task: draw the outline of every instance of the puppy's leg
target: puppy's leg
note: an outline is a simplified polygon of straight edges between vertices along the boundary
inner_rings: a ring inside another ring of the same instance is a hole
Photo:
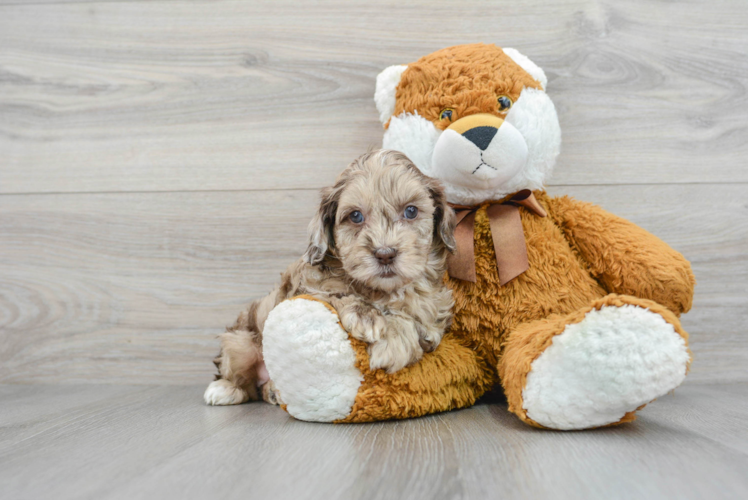
[[[262,399],[266,402],[275,405],[280,405],[284,404],[281,399],[280,394],[272,380],[268,380],[261,388],[262,395]]]
[[[430,352],[434,351],[441,341],[443,334],[451,327],[453,302],[451,291],[445,287],[435,291],[427,298],[431,301],[426,304],[422,303],[427,299],[420,299],[420,303],[417,302],[413,304],[411,310],[415,312],[414,320],[419,336],[419,343],[424,352]]]
[[[426,325],[416,322],[415,324],[419,339],[419,344],[423,352],[433,352],[439,344],[443,335],[443,330],[436,325]]]
[[[380,311],[356,298],[351,296],[347,296],[339,299],[331,299],[331,303],[338,313],[342,326],[356,339],[369,343],[379,341],[387,327],[385,319]]]
[[[416,321],[411,317],[404,314],[383,316],[380,311],[352,296],[348,296],[330,301],[338,312],[342,325],[353,337],[369,344],[370,365],[371,369],[383,368],[389,373],[393,373],[420,360],[423,354],[423,349],[420,344],[421,340]],[[441,334],[432,330],[424,330],[424,337],[429,338],[429,343],[435,348],[441,339]]]
[[[219,371],[218,379],[209,385],[204,395],[205,403],[212,405],[227,405],[240,404],[250,400],[259,400],[258,386],[267,381],[267,372],[264,368],[262,357],[260,336],[256,332],[240,330],[233,330],[220,335],[221,351],[214,361]]]
[[[420,337],[416,327],[416,322],[409,316],[389,315],[385,317],[387,326],[386,330],[379,340],[370,344],[368,350],[370,358],[369,365],[372,370],[380,368],[384,369],[389,373],[393,373],[420,360],[423,355],[423,350],[420,345]]]
[[[207,404],[216,405],[225,405],[240,404],[250,400],[257,400],[261,397],[260,388],[270,380],[262,357],[262,331],[264,323],[270,310],[285,297],[280,286],[263,298],[250,304],[247,309],[240,314],[235,323],[226,333],[220,336],[221,350],[218,356],[214,360],[219,372],[215,381],[209,385],[204,395]],[[264,397],[269,402],[280,401],[276,395],[271,401]],[[263,391],[262,397],[268,392]]]

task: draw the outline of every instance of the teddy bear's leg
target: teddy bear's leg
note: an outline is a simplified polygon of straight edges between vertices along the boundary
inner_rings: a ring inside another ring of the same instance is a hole
[[[611,294],[594,302],[591,306],[567,315],[558,315],[523,325],[510,335],[499,363],[499,374],[511,411],[529,424],[541,427],[565,430],[591,428],[630,421],[635,418],[634,412],[653,400],[674,389],[684,380],[690,361],[687,338],[676,316],[665,307],[649,300]]]
[[[269,315],[263,329],[263,354],[268,371],[283,407],[290,414],[300,420],[323,422],[365,422],[412,417],[469,406],[496,381],[491,369],[474,351],[462,345],[449,335],[445,336],[435,351],[427,354],[416,364],[392,374],[369,369],[365,343],[350,337],[340,324],[333,308],[324,302],[309,298],[296,298],[280,303]]]

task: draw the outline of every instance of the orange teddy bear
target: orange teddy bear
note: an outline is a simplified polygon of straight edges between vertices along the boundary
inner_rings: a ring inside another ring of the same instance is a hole
[[[458,216],[456,255],[450,260],[448,281],[455,299],[455,321],[437,349],[417,364],[393,374],[369,370],[365,345],[343,332],[333,311],[319,302],[299,298],[279,304],[266,321],[263,343],[266,366],[289,413],[298,419],[318,421],[359,422],[412,417],[471,405],[484,393],[500,383],[513,413],[533,426],[557,429],[584,429],[631,421],[639,408],[678,386],[684,380],[691,358],[678,316],[690,309],[695,281],[687,259],[652,234],[595,206],[565,197],[550,197],[542,190],[560,149],[560,130],[555,108],[545,92],[547,80],[542,70],[517,50],[478,44],[447,48],[424,57],[412,64],[387,68],[378,76],[375,99],[385,130],[383,147],[404,152],[427,175],[441,180]],[[327,345],[322,356],[310,346]]]

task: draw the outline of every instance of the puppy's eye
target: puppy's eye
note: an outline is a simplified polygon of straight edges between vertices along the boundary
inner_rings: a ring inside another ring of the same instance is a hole
[[[502,112],[508,110],[512,105],[512,100],[508,97],[504,95],[497,97],[497,99],[499,107],[499,111]]]
[[[445,108],[445,109],[441,111],[439,118],[440,120],[444,120],[447,119],[450,121],[452,121],[454,113],[454,110],[450,108]]]
[[[363,222],[364,218],[363,214],[359,211],[353,211],[349,216],[349,220],[355,224],[359,224]]]
[[[404,217],[407,219],[414,219],[418,216],[418,211],[417,207],[413,206],[407,206],[404,212]]]

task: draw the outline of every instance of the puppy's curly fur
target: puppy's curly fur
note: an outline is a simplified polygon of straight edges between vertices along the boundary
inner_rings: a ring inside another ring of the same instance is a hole
[[[380,150],[361,155],[342,172],[333,186],[323,190],[319,210],[309,226],[310,242],[306,253],[283,273],[281,283],[267,296],[250,304],[221,338],[221,351],[214,361],[220,373],[204,393],[206,402],[213,405],[236,404],[261,397],[272,404],[280,402],[262,362],[262,332],[268,313],[282,300],[305,294],[328,302],[337,310],[342,324],[351,335],[369,344],[370,366],[394,372],[419,360],[423,354],[436,348],[451,321],[452,295],[443,280],[448,252],[454,251],[454,213],[448,206],[440,182],[423,175],[406,156],[396,151]]]

